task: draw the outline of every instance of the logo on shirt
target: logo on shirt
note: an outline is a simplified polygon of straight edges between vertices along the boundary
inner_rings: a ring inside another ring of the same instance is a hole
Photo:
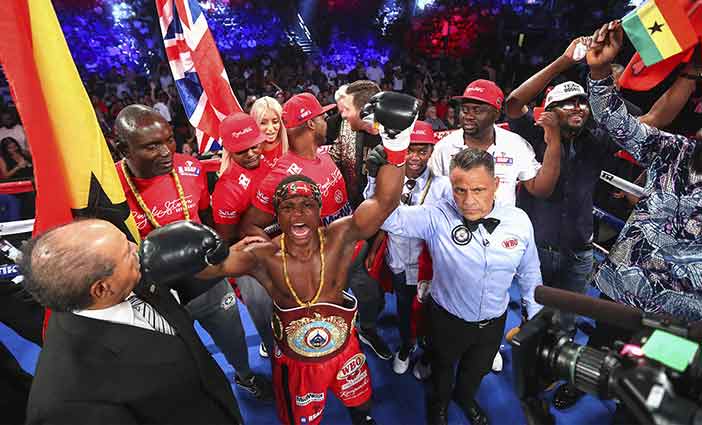
[[[239,185],[243,187],[245,189],[247,189],[251,181],[251,179],[246,176],[247,175],[241,174],[239,177],[238,181]]]
[[[220,209],[216,212],[221,218],[230,219],[237,217],[238,213],[237,211],[224,210]]]
[[[200,173],[200,168],[195,166],[193,162],[191,161],[186,161],[184,166],[178,166],[178,172],[180,175],[197,177]]]
[[[460,246],[466,245],[470,242],[472,238],[472,234],[469,230],[465,225],[460,225],[455,227],[452,231],[451,236],[454,243]]]
[[[168,222],[176,220],[184,219],[184,213],[180,199],[174,199],[172,200],[166,201],[161,205],[151,205],[151,213],[159,222],[166,217],[170,218],[166,221]],[[137,228],[141,230],[145,228],[150,224],[146,215],[142,212],[138,212],[132,209],[132,214],[136,222]],[[190,211],[197,206],[196,205],[192,195],[186,195],[185,199],[186,201],[187,207]]]
[[[514,249],[518,244],[518,240],[515,238],[510,238],[512,239],[507,239],[502,242],[502,246],[507,249]]]
[[[263,204],[269,204],[270,202],[270,197],[266,196],[261,190],[258,190],[256,194],[256,196],[257,200]]]
[[[495,164],[513,165],[514,159],[511,157],[507,156],[505,152],[502,152],[500,156],[496,155],[494,158]]]
[[[313,402],[319,402],[324,401],[325,397],[325,393],[308,393],[302,396],[296,396],[296,405],[301,406],[305,406]]]
[[[340,171],[336,166],[334,169],[324,182],[318,185],[318,186],[323,197],[327,197],[330,189],[334,187],[340,180],[343,180],[343,177]],[[343,202],[343,194],[341,194],[342,200]],[[341,201],[337,201],[337,203],[341,203]]]
[[[302,172],[302,168],[297,165],[296,163],[292,163],[287,170],[288,174],[295,175],[299,174]]]
[[[337,189],[334,194],[334,198],[336,202],[337,203],[339,204],[343,202],[343,196],[342,192],[338,189]]]

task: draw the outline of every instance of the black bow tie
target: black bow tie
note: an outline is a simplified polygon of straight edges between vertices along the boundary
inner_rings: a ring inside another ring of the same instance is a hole
[[[500,223],[500,220],[495,218],[483,218],[473,221],[463,219],[466,226],[471,232],[475,232],[481,223],[490,235]]]

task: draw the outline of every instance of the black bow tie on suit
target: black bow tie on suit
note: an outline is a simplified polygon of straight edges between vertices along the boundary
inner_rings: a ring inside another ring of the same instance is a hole
[[[496,227],[500,224],[500,220],[495,218],[483,218],[473,221],[463,219],[466,226],[471,232],[475,232],[481,223],[485,228],[489,234],[492,234]]]

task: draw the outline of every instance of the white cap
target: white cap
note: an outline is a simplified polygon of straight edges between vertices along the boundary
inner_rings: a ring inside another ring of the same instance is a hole
[[[587,97],[586,93],[583,87],[577,83],[570,81],[555,86],[547,95],[544,108],[548,108],[553,102],[560,102],[575,97]]]

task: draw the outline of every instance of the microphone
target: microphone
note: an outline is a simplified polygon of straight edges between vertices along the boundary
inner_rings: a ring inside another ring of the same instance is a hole
[[[632,330],[639,330],[642,326],[643,315],[641,311],[629,306],[609,301],[598,299],[585,295],[550,287],[543,285],[535,287],[535,300],[539,303],[546,306],[550,306],[563,311],[574,313],[592,318],[598,321],[602,321],[621,328]]]
[[[485,239],[483,239],[483,246],[488,247],[490,244],[489,240]]]
[[[543,285],[535,287],[534,297],[537,302],[543,305],[584,316],[622,328],[635,331],[644,328],[661,329],[667,332],[698,342],[702,342],[702,321],[686,323],[666,314],[647,314],[633,307],[615,302],[598,299],[585,295],[550,287]]]

